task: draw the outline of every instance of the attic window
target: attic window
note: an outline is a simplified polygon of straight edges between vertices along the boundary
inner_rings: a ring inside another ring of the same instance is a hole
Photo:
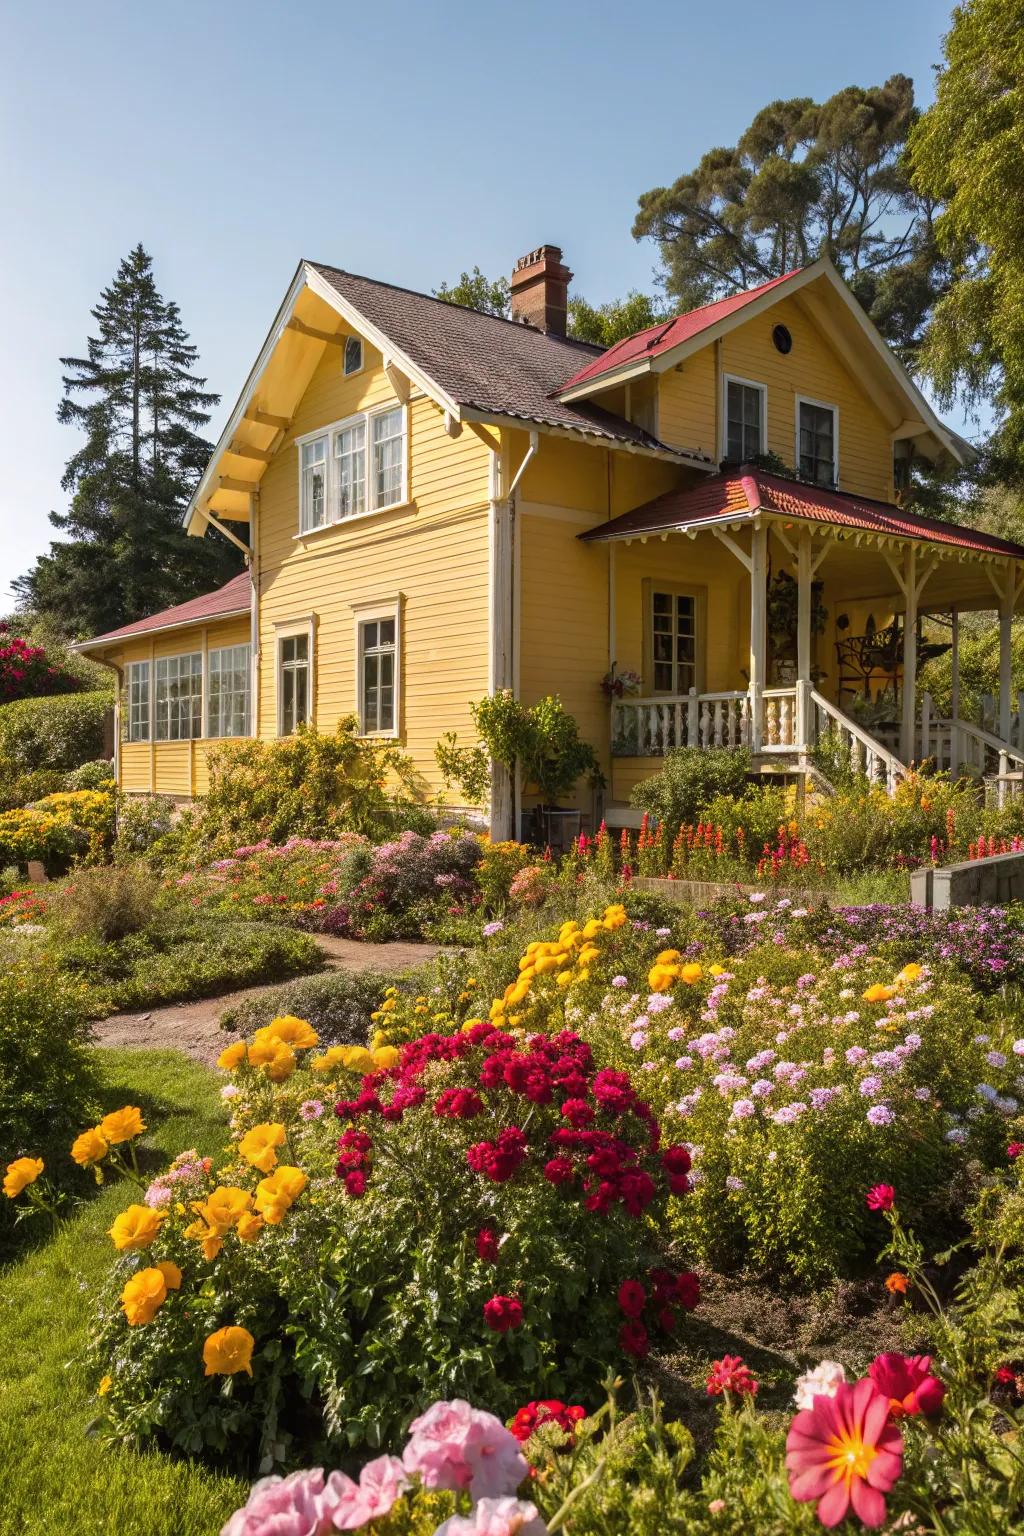
[[[786,325],[778,324],[773,328],[772,338],[775,348],[783,355],[788,354],[792,348],[792,336]]]
[[[360,372],[363,366],[363,346],[361,338],[350,335],[345,342],[343,369],[345,377]]]

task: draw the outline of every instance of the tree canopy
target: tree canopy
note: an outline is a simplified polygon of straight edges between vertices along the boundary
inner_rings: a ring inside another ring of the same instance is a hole
[[[665,292],[685,310],[768,280],[827,253],[886,338],[907,361],[914,355],[936,297],[945,289],[946,267],[935,240],[935,195],[912,186],[904,150],[917,117],[912,80],[896,74],[877,87],[846,87],[821,104],[807,97],[774,102],[759,110],[735,146],[714,148],[671,185],[642,193],[632,234],[658,243]]]
[[[581,296],[570,295],[568,306],[568,334],[576,339],[607,347],[624,338],[669,317],[672,312],[650,295],[632,289],[623,299],[610,301],[595,307]],[[486,313],[508,318],[511,312],[511,284],[503,276],[493,280],[486,277],[477,265],[470,271],[462,272],[457,282],[451,285],[444,283],[433,292],[435,297]]]
[[[958,395],[972,408],[991,401],[1000,418],[992,446],[991,469],[1020,486],[1024,481],[1024,3],[1020,0],[970,0],[954,10],[952,28],[944,42],[945,61],[937,76],[936,100],[915,126],[909,143],[914,184],[920,194],[944,205],[935,227],[939,246],[951,266],[952,282],[936,304],[919,362],[945,407]]]
[[[72,495],[67,513],[50,512],[50,523],[64,534],[15,585],[21,601],[35,613],[54,619],[70,636],[101,632],[211,589],[237,571],[239,562],[233,548],[218,536],[190,540],[181,524],[182,513],[212,449],[202,432],[219,397],[205,388],[206,380],[197,374],[197,351],[187,335],[177,306],[158,292],[149,254],[139,244],[123,261],[92,312],[96,333],[88,338],[85,355],[62,357],[64,390],[57,419],[78,429],[84,439],[67,462],[61,486]]]

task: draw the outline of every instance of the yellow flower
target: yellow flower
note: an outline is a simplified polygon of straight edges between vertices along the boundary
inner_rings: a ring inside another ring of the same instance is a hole
[[[691,962],[683,965],[679,969],[679,977],[686,984],[691,985],[701,980],[703,975],[703,970],[701,965],[695,962]]]
[[[290,1045],[293,1050],[309,1049],[317,1045],[319,1037],[307,1021],[290,1015],[278,1016],[258,1034],[266,1033],[268,1038],[280,1040]]]
[[[265,1038],[261,1040],[254,1038],[254,1042],[248,1048],[248,1059],[250,1064],[263,1068],[270,1079],[276,1082],[284,1081],[295,1069],[297,1063],[294,1052],[286,1042],[280,1040]]]
[[[243,1242],[253,1242],[264,1225],[264,1218],[251,1212],[247,1212],[238,1219],[236,1230],[239,1240]]]
[[[377,1069],[384,1069],[394,1067],[400,1061],[400,1051],[394,1046],[386,1045],[374,1049],[372,1053],[374,1064]]]
[[[208,1376],[217,1375],[232,1375],[243,1371],[252,1376],[251,1360],[255,1344],[254,1337],[243,1327],[229,1326],[220,1329],[206,1338],[203,1349],[204,1374]]]
[[[675,949],[667,949],[658,954],[655,960],[655,964],[664,965],[671,965],[678,961],[682,958],[680,952]]]
[[[116,1217],[109,1233],[118,1251],[142,1251],[154,1241],[165,1214],[145,1205],[133,1204]]]
[[[204,1220],[215,1235],[222,1236],[236,1224],[240,1216],[252,1208],[253,1198],[249,1192],[236,1186],[218,1186],[208,1197],[205,1202],[197,1202],[193,1207]]]
[[[310,1062],[310,1066],[313,1071],[319,1073],[328,1073],[343,1065],[346,1047],[338,1046],[331,1046],[323,1055],[313,1058]]]
[[[905,966],[895,979],[897,985],[908,984],[918,979],[923,973],[924,968],[920,963],[912,962]]]
[[[104,1396],[108,1394],[113,1384],[113,1379],[109,1374],[105,1374],[100,1381],[97,1390],[97,1395]]]
[[[125,1107],[104,1117],[97,1128],[108,1143],[114,1145],[131,1139],[143,1133],[146,1127],[142,1119],[140,1109],[132,1106]]]
[[[587,921],[582,929],[582,933],[584,940],[588,941],[593,939],[602,929],[603,925],[600,920],[592,918]]]
[[[895,994],[895,989],[876,982],[869,987],[862,993],[862,999],[869,1003],[888,1002]]]
[[[271,1176],[262,1180],[257,1186],[255,1198],[255,1208],[269,1224],[279,1224],[290,1207],[302,1192],[308,1182],[306,1174],[299,1168],[282,1164]]]
[[[14,1199],[40,1176],[44,1168],[44,1160],[35,1158],[23,1157],[8,1163],[3,1185],[3,1192],[10,1199]]]
[[[277,1163],[277,1155],[275,1148],[283,1144],[286,1136],[285,1127],[282,1123],[265,1123],[254,1126],[239,1142],[239,1152],[244,1159],[264,1174],[269,1173]]]
[[[709,968],[709,973],[712,977],[717,978],[725,974],[725,967],[717,963],[711,965]]]
[[[167,1286],[165,1278],[160,1268],[150,1267],[139,1271],[128,1280],[122,1291],[121,1302],[128,1324],[134,1326],[150,1323],[167,1295]]]
[[[657,993],[663,993],[670,990],[679,976],[679,970],[677,966],[656,962],[650,969],[648,975],[648,985],[651,991]]]
[[[226,1047],[217,1059],[217,1066],[226,1071],[233,1071],[246,1059],[247,1049],[245,1041],[236,1041]]]
[[[363,1073],[373,1072],[375,1065],[373,1056],[365,1047],[359,1046],[342,1047],[342,1064],[346,1069]]]
[[[97,1126],[83,1132],[76,1138],[71,1147],[72,1159],[83,1168],[99,1163],[105,1156],[109,1149],[107,1140]]]
[[[577,963],[581,966],[589,965],[594,961],[600,958],[601,950],[595,945],[587,943],[580,950],[577,959]]]
[[[569,986],[573,979],[573,974],[571,970],[566,969],[559,972],[556,976],[556,985],[561,988],[565,988]]]
[[[168,1290],[179,1290],[182,1283],[182,1273],[179,1267],[171,1261],[166,1260],[158,1263],[157,1268],[163,1276]]]

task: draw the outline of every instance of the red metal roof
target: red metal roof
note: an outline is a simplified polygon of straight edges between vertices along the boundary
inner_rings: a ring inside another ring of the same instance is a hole
[[[763,294],[797,276],[802,269],[793,270],[757,287],[708,304],[646,329],[617,343],[578,371],[561,389],[562,393],[632,362],[656,356],[689,340],[745,306]]]
[[[770,474],[745,465],[735,470],[708,478],[691,489],[672,491],[578,536],[585,541],[598,541],[647,534],[729,517],[751,517],[758,511],[774,512],[798,519],[953,546],[982,553],[993,553],[1024,560],[1024,546],[957,524],[914,514],[893,504],[833,491]]]
[[[183,626],[249,611],[251,586],[249,573],[244,571],[216,590],[93,638],[84,643],[83,647],[91,648],[121,639],[145,634],[153,631]]]

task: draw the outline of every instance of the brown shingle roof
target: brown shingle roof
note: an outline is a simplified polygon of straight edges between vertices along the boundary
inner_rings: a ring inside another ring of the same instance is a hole
[[[318,263],[308,264],[459,405],[489,414],[575,430],[604,439],[677,453],[636,425],[589,403],[565,406],[552,397],[581,366],[601,354],[602,349],[571,339],[549,335],[536,328]]]
[[[119,640],[161,630],[243,613],[249,611],[251,586],[249,573],[245,570],[218,589],[83,642],[77,649],[93,648]]]

